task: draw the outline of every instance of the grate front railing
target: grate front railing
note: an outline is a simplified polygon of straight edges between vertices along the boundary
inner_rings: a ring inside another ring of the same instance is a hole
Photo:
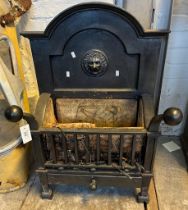
[[[77,165],[86,165],[87,167],[90,165],[97,165],[95,166],[105,165],[112,166],[113,163],[117,166],[122,166],[125,164],[134,165],[136,162],[142,165],[144,160],[144,154],[146,142],[146,133],[142,132],[133,133],[129,132],[120,133],[116,132],[110,134],[108,129],[100,133],[97,131],[89,132],[75,131],[63,131],[62,128],[60,132],[54,131],[43,131],[39,133],[42,145],[43,144],[45,161],[51,164],[58,164],[74,166]]]

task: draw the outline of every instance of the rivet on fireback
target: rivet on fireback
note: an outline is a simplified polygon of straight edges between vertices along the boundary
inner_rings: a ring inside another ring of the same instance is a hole
[[[76,55],[74,51],[73,52],[72,50],[71,55],[73,59],[76,58]]]
[[[116,70],[115,72],[115,76],[118,77],[119,77],[119,70]]]
[[[70,76],[70,71],[66,71],[66,77],[69,78]]]

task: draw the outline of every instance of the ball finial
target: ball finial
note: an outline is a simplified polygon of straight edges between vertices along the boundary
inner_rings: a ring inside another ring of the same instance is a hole
[[[180,124],[183,118],[183,115],[180,109],[172,107],[173,108],[169,108],[164,112],[163,117],[165,123],[169,125],[173,125],[172,126]]]
[[[22,110],[19,106],[13,105],[9,107],[5,110],[5,116],[7,119],[8,120],[12,122],[16,122],[20,121],[23,117],[23,112]]]

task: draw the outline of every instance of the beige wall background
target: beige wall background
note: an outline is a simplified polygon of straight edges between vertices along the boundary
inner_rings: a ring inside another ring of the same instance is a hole
[[[183,111],[184,115],[184,120],[180,125],[172,127],[168,126],[164,124],[162,126],[163,133],[167,135],[180,135],[183,131],[185,122],[187,117],[188,101],[188,0],[174,0],[172,15],[171,26],[171,31],[168,44],[167,55],[165,64],[161,95],[160,99],[159,112],[162,113],[167,107],[172,106],[177,106]]]

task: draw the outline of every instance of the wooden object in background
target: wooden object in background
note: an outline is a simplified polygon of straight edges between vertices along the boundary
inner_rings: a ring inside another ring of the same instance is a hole
[[[31,0],[10,0],[8,1],[10,4],[10,11],[7,13],[1,16],[0,17],[0,25],[4,27],[5,27],[5,25],[13,24],[17,17],[19,17],[25,13],[30,8],[32,3]]]
[[[0,156],[0,192],[5,192],[12,191],[18,189],[26,184],[28,177],[31,157],[30,156],[30,145],[20,145],[20,146],[13,149],[10,152],[3,156]],[[13,26],[8,26],[4,28],[2,32],[4,36],[8,37],[8,42],[9,40],[14,50],[15,57],[17,69],[17,72],[14,72],[16,76],[18,76],[24,83],[24,75],[23,71],[21,58],[20,51],[18,43],[16,28]],[[26,91],[23,91],[23,109],[25,112],[29,112],[29,105]],[[9,142],[13,138],[17,139],[18,137],[19,136],[9,136],[9,132],[7,132],[5,137],[2,132],[0,138],[2,145],[1,143],[1,148],[6,137],[7,139],[10,137]],[[2,119],[2,116],[4,116],[4,111],[1,110],[1,118],[2,122],[6,123],[7,119]],[[17,135],[21,135],[19,133],[19,127],[17,127]],[[2,108],[3,104],[0,104],[1,108]],[[18,125],[15,123],[11,123],[13,124]]]

